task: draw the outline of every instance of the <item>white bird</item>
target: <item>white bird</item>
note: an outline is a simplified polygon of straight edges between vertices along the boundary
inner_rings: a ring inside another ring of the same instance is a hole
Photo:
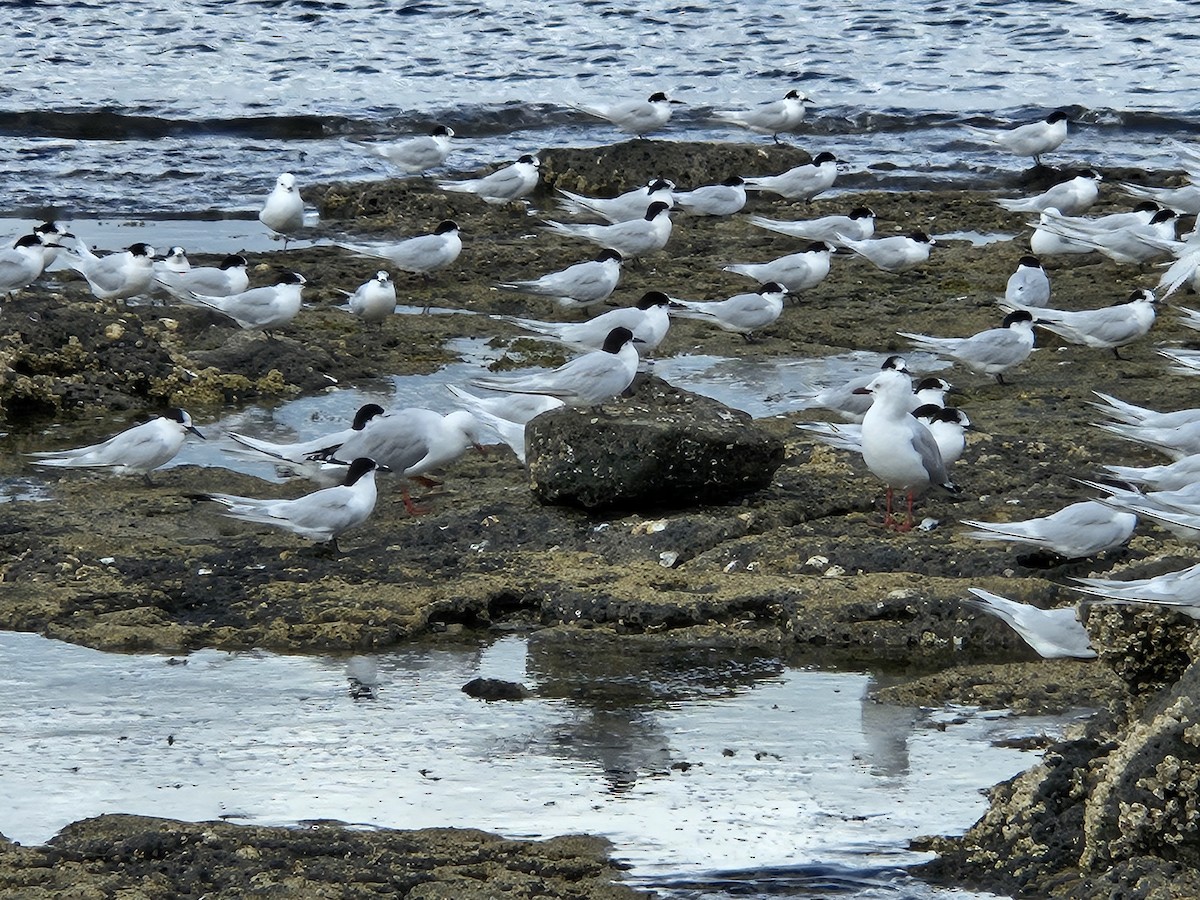
[[[338,551],[337,538],[344,532],[365,522],[374,510],[377,498],[375,475],[377,464],[369,458],[356,458],[348,467],[343,484],[322,489],[294,499],[262,499],[219,493],[200,493],[188,495],[191,499],[214,502],[224,507],[223,515],[242,521],[279,528],[311,541],[328,544],[334,552]]]
[[[1034,347],[1033,317],[1029,311],[1019,310],[1007,315],[999,328],[989,329],[965,338],[941,338],[906,332],[896,332],[901,336],[908,338],[920,349],[933,353],[952,357],[974,371],[995,377],[998,383],[1004,384],[1003,373],[1025,361]]]
[[[936,242],[922,231],[914,231],[906,235],[898,235],[875,239],[859,240],[840,234],[836,237],[839,245],[850,250],[866,259],[880,270],[893,273],[898,273],[922,264],[928,261],[931,248]]]
[[[966,431],[973,426],[966,413],[955,407],[946,407],[937,402],[919,406],[911,412],[913,416],[927,426],[937,443],[944,465],[948,469],[961,458],[966,446]]]
[[[532,192],[538,186],[540,161],[535,155],[523,154],[513,163],[485,176],[461,181],[442,180],[438,182],[438,186],[445,191],[475,194],[489,204],[498,205],[522,199]]]
[[[1200,563],[1188,568],[1152,577],[1125,581],[1114,579],[1086,578],[1072,577],[1079,586],[1070,586],[1075,590],[1116,603],[1149,603],[1169,607],[1194,619],[1200,620]]]
[[[395,287],[388,272],[380,269],[374,277],[356,288],[354,292],[339,291],[348,298],[346,308],[367,323],[379,324],[385,321],[395,312],[397,301]]]
[[[808,406],[826,409],[836,414],[849,422],[860,423],[873,402],[870,394],[861,392],[875,377],[878,371],[889,369],[899,369],[908,372],[905,359],[898,355],[891,355],[886,358],[878,370],[873,370],[863,375],[857,376],[841,384],[833,385],[820,390],[809,389],[800,395]],[[944,403],[944,392],[937,398],[931,397],[911,404],[913,409],[926,402],[935,402]],[[947,392],[951,387],[942,381]]]
[[[38,235],[32,233],[18,238],[11,248],[0,251],[0,294],[11,294],[33,283],[42,273],[45,265],[44,246],[42,238]]]
[[[439,224],[431,234],[420,235],[396,242],[387,242],[370,244],[336,243],[337,246],[361,256],[383,260],[404,271],[426,276],[453,263],[461,253],[462,244],[458,225],[449,219]]]
[[[191,267],[184,248],[180,246],[174,246],[169,248],[167,255],[162,260],[156,260],[153,265],[156,276],[160,281],[163,275],[178,275],[190,271]]]
[[[964,532],[963,536],[983,541],[993,541],[1020,544],[1051,552],[1067,560],[1086,558],[1123,545],[1130,539],[1137,524],[1137,516],[1093,500],[1071,504],[1050,515],[1020,521],[1006,522],[986,522],[965,519],[963,523],[977,530]]]
[[[291,468],[305,471],[313,455],[332,446],[339,446],[365,427],[367,423],[375,417],[384,414],[384,409],[379,404],[369,403],[359,407],[350,427],[303,441],[289,442],[272,442],[233,432],[227,432],[227,436],[239,445],[239,449],[245,448],[267,456],[279,462],[291,464]]]
[[[833,248],[824,242],[816,241],[811,243],[802,251],[780,257],[768,262],[759,264],[747,263],[737,263],[724,266],[722,270],[752,278],[761,284],[772,282],[780,284],[792,295],[820,284],[829,274]]]
[[[666,336],[671,321],[667,311],[670,298],[660,291],[650,291],[645,293],[635,306],[612,310],[582,323],[564,323],[546,322],[510,316],[492,316],[540,337],[553,340],[581,350],[600,350],[609,334],[615,327],[627,327],[633,334],[638,355],[645,357],[652,354]]]
[[[913,392],[911,379],[906,371],[888,369],[882,371],[866,386],[858,390],[871,394],[873,401],[862,422],[862,454],[865,465],[887,485],[885,525],[906,531],[912,528],[912,506],[914,494],[923,491],[932,484],[957,493],[959,489],[950,481],[936,441],[928,428],[910,414],[909,402]],[[892,518],[892,498],[896,488],[907,492],[908,516],[906,524],[899,524]]]
[[[1160,278],[1156,288],[1163,291],[1160,299],[1164,300],[1189,281],[1193,291],[1200,293],[1200,244],[1193,238],[1172,249],[1176,257],[1175,261],[1168,266]],[[1200,328],[1200,313],[1184,308],[1179,308],[1184,314],[1179,321],[1187,327]]]
[[[1158,348],[1155,352],[1174,363],[1170,368],[1173,373],[1188,375],[1195,375],[1200,374],[1200,351],[1194,350]]]
[[[437,125],[428,134],[391,142],[354,142],[384,160],[404,175],[417,175],[442,165],[451,151],[451,143],[455,132],[447,126]]]
[[[1151,521],[1167,530],[1180,540],[1191,543],[1200,543],[1200,506],[1194,504],[1185,509],[1165,508],[1161,505],[1131,503],[1123,506],[1122,501],[1106,498],[1104,502],[1113,502],[1129,513]]]
[[[742,210],[746,202],[746,190],[743,179],[736,175],[727,178],[719,184],[702,186],[690,191],[673,193],[675,204],[689,214],[699,216],[723,217],[732,215]]]
[[[628,389],[637,373],[639,357],[634,345],[633,333],[625,327],[613,328],[606,338],[602,349],[584,354],[551,371],[525,375],[481,376],[470,380],[472,385],[490,390],[529,394],[542,394],[559,398],[570,406],[586,406],[602,403],[615,397]]]
[[[764,104],[748,110],[740,111],[718,111],[713,114],[714,119],[739,126],[758,133],[771,135],[777,143],[779,133],[793,130],[804,118],[806,113],[805,102],[811,99],[795,89],[788,91],[782,99]]]
[[[1063,225],[1088,234],[1096,234],[1131,227],[1147,225],[1163,208],[1149,200],[1137,204],[1132,211],[1117,212],[1095,217],[1076,216],[1063,214],[1061,210],[1051,207],[1040,211],[1045,215],[1047,221]]]
[[[838,160],[832,153],[822,151],[808,163],[797,166],[777,175],[745,178],[745,186],[748,191],[771,192],[788,199],[809,200],[828,190],[836,180]]]
[[[847,215],[832,215],[810,220],[796,221],[780,221],[758,216],[750,216],[747,220],[750,224],[775,232],[812,241],[822,241],[835,246],[839,245],[839,235],[855,240],[866,240],[874,235],[875,213],[867,207],[857,207]]]
[[[1100,349],[1112,349],[1115,356],[1120,357],[1119,348],[1135,341],[1146,335],[1155,322],[1157,301],[1152,291],[1141,289],[1135,291],[1126,299],[1106,308],[1073,311],[1039,308],[1032,310],[1016,309],[1036,316],[1035,324],[1039,327],[1057,334],[1068,342]],[[1001,304],[1006,309],[1011,307],[1006,302]]]
[[[1014,307],[1031,308],[1041,308],[1048,305],[1050,296],[1050,282],[1039,260],[1034,256],[1027,255],[1020,258],[1016,270],[1009,278],[1006,284],[1005,301]]]
[[[655,92],[644,100],[637,99],[606,105],[593,106],[571,105],[574,109],[608,121],[621,131],[640,136],[659,129],[670,119],[673,105],[681,105],[681,101],[669,99],[664,92]]]
[[[304,216],[303,201],[294,175],[290,173],[282,173],[278,177],[274,186],[258,215],[259,221],[268,228],[285,239],[285,248],[287,238],[302,230],[304,226]]]
[[[622,255],[615,250],[605,249],[594,260],[578,263],[563,270],[547,274],[533,280],[501,282],[496,285],[502,289],[522,293],[555,298],[560,306],[567,308],[585,308],[607,299],[614,291],[619,281],[621,273]]]
[[[767,282],[756,292],[739,294],[720,301],[690,301],[671,298],[669,312],[673,316],[698,320],[712,324],[725,331],[740,334],[749,342],[755,341],[754,333],[774,323],[782,312],[784,298],[788,290],[776,282]]]
[[[208,296],[228,296],[246,291],[249,287],[249,279],[247,271],[248,262],[242,255],[232,254],[225,257],[217,267],[191,267],[185,271],[176,273],[159,271],[156,277],[157,282],[173,296],[178,297],[188,294],[200,294]]]
[[[1200,330],[1200,311],[1184,307],[1174,307],[1180,314],[1178,320],[1180,324],[1193,330]]]
[[[373,417],[340,444],[328,446],[309,455],[309,460],[342,463],[363,456],[375,459],[379,465],[407,479],[431,482],[426,476],[457,460],[471,447],[482,449],[482,425],[472,414],[464,410],[457,410],[445,415],[424,408],[410,407]],[[418,514],[405,486],[402,497],[409,514]]]
[[[1040,219],[1038,223],[1028,223],[1039,231],[1048,232],[1066,240],[1072,244],[1092,249],[1119,263],[1140,265],[1165,254],[1177,243],[1175,229],[1177,216],[1171,209],[1163,209],[1153,215],[1149,223],[1144,225],[1131,225],[1105,230],[1093,231],[1052,217]]]
[[[1114,422],[1092,423],[1097,427],[1122,439],[1154,448],[1175,460],[1200,452],[1200,421],[1191,421],[1169,427],[1154,427]]]
[[[1080,479],[1075,479],[1081,484],[1103,492],[1106,496],[1100,499],[1101,503],[1120,509],[1135,513],[1141,510],[1155,510],[1193,515],[1200,513],[1200,483],[1193,482],[1176,489],[1143,491],[1133,486],[1124,486]]]
[[[48,221],[35,226],[31,233],[36,235],[41,239],[44,262],[43,270],[49,269],[65,249],[61,242],[62,238],[75,237],[54,221]],[[5,243],[14,243],[21,236],[17,236]]]
[[[1134,467],[1107,465],[1103,467],[1115,477],[1127,482],[1155,490],[1176,490],[1200,481],[1200,452],[1182,457],[1168,464]]]
[[[984,590],[972,587],[967,589],[975,596],[963,600],[969,605],[1004,621],[1040,656],[1047,659],[1069,658],[1092,659],[1098,655],[1091,646],[1088,633],[1078,618],[1078,611],[1075,606],[1046,610],[1027,604],[1018,602]]]
[[[1092,406],[1118,421],[1134,425],[1158,428],[1169,428],[1198,421],[1200,421],[1200,408],[1191,408],[1168,412],[1162,412],[1122,401],[1110,395],[1095,390],[1093,393],[1104,402],[1098,403],[1089,401]]]
[[[608,225],[594,224],[569,224],[547,221],[547,230],[560,234],[585,240],[605,248],[615,250],[628,260],[663,249],[671,235],[672,225],[669,214],[670,208],[665,202],[655,201],[647,208],[643,218]]]
[[[124,251],[98,256],[82,241],[77,241],[76,246],[63,257],[70,267],[81,273],[86,280],[93,295],[99,300],[125,300],[147,293],[154,282],[154,248],[143,242],[134,243]]]
[[[1200,215],[1200,185],[1191,183],[1178,187],[1150,187],[1127,183],[1120,183],[1121,189],[1131,196],[1150,201],[1173,210],[1180,215]]]
[[[267,330],[281,327],[290,322],[297,316],[301,308],[302,288],[307,281],[301,274],[293,272],[283,274],[275,285],[261,287],[226,296],[191,294],[180,296],[185,304],[211,309],[232,318],[241,328],[248,330]]]
[[[75,449],[30,453],[36,465],[73,468],[78,467],[109,468],[116,474],[141,474],[150,483],[149,473],[173,459],[182,447],[188,433],[204,437],[194,426],[190,415],[182,409],[173,408],[153,420],[132,427],[100,443]]]
[[[1077,216],[1091,208],[1099,197],[1099,185],[1103,177],[1093,170],[1085,169],[1073,178],[1055,185],[1040,194],[1026,198],[999,198],[993,201],[1007,211],[1024,212],[1040,212],[1052,208],[1065,216]]]
[[[1032,157],[1036,165],[1041,165],[1040,155],[1058,148],[1067,137],[1068,115],[1059,109],[1048,115],[1045,119],[1008,129],[985,129],[967,125],[962,125],[971,135],[983,142],[1014,155]]]
[[[613,224],[643,218],[649,206],[655,201],[664,202],[670,207],[674,205],[674,192],[676,185],[667,179],[657,177],[650,180],[647,184],[621,194],[613,198],[591,198],[559,188],[559,206],[568,214],[598,216]]]
[[[1034,230],[1029,242],[1031,252],[1042,257],[1060,255],[1079,255],[1094,252],[1092,247],[1066,237],[1056,231],[1055,217],[1058,211],[1051,209],[1041,212],[1037,225],[1027,222]],[[1078,219],[1068,219],[1069,222],[1078,222]]]
[[[450,385],[446,386],[461,404],[481,422],[494,430],[504,443],[508,445],[522,464],[526,464],[525,439],[525,425],[540,413],[564,406],[563,402],[558,398],[540,395],[503,395],[491,398],[482,398]]]

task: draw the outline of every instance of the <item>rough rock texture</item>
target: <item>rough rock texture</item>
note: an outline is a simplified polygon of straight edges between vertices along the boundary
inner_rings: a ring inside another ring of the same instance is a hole
[[[526,430],[526,447],[531,489],[545,502],[576,504],[586,509],[629,508],[647,511],[723,503],[767,487],[784,459],[783,440],[753,426],[751,417],[718,402],[676,389],[656,379],[638,388],[637,402],[611,407],[558,409],[537,417]]]
[[[406,831],[349,829],[330,822],[311,822],[296,828],[238,826],[220,822],[189,823],[137,816],[111,815],[82,820],[67,827],[45,847],[25,848],[0,840],[0,898],[11,900],[92,900],[119,897],[123,900],[174,900],[181,897],[260,898],[287,897],[344,900],[390,896],[421,900],[491,900],[496,897],[559,900],[630,900],[648,895],[614,883],[620,872],[607,858],[608,842],[598,838],[568,835],[539,842],[509,840],[481,831],[457,829]]]
[[[1159,456],[1093,429],[1093,389],[1160,410],[1195,404],[1196,379],[1170,372],[1153,350],[1158,341],[1193,346],[1197,337],[1164,309],[1148,338],[1122,349],[1122,359],[1038,333],[1038,350],[1001,385],[956,367],[946,369],[977,429],[954,473],[962,495],[925,497],[918,513],[931,527],[900,535],[879,528],[880,485],[856,459],[816,444],[792,424],[828,415],[801,409],[754,425],[783,443],[786,455],[766,486],[737,500],[666,511],[640,508],[590,512],[540,502],[529,489],[527,472],[508,454],[470,455],[449,469],[427,516],[408,517],[386,478],[369,526],[343,536],[344,558],[319,554],[291,535],[232,522],[186,500],[186,494],[211,491],[295,497],[310,485],[264,483],[222,468],[179,467],[155,473],[155,485],[85,472],[38,473],[21,454],[102,439],[133,415],[185,404],[202,427],[232,407],[368,383],[375,377],[429,372],[455,359],[451,339],[484,338],[503,353],[494,367],[562,362],[565,354],[481,313],[562,318],[554,303],[496,290],[495,282],[539,275],[591,257],[594,247],[549,235],[522,207],[496,208],[415,180],[332,185],[305,193],[323,209],[322,237],[394,238],[422,232],[448,217],[462,225],[465,251],[453,267],[435,278],[396,277],[402,304],[451,308],[477,315],[399,315],[371,330],[340,310],[339,288],[357,285],[379,267],[324,244],[263,255],[250,275],[260,285],[282,267],[306,274],[306,309],[276,337],[250,335],[202,309],[97,302],[73,273],[57,273],[0,306],[0,492],[36,488],[49,502],[0,503],[0,625],[117,651],[263,647],[296,652],[367,651],[468,630],[532,629],[537,652],[565,652],[609,640],[625,648],[697,647],[809,662],[916,667],[904,701],[1059,709],[1086,702],[1106,710],[1083,735],[1050,751],[1043,765],[996,790],[993,810],[961,841],[941,842],[943,877],[1041,896],[1196,897],[1192,691],[1171,689],[1195,659],[1191,620],[1158,611],[1095,610],[1086,621],[1101,658],[1091,664],[1040,664],[1004,625],[960,605],[968,584],[1049,607],[1077,602],[1068,575],[1142,577],[1191,565],[1197,551],[1164,532],[1143,526],[1128,546],[1092,560],[1046,566],[1017,551],[966,540],[956,522],[1043,515],[1090,494],[1075,481],[1106,463],[1149,464]],[[773,360],[909,350],[898,329],[957,337],[995,326],[1002,318],[995,303],[1026,242],[971,243],[963,234],[1021,234],[1028,216],[997,209],[992,196],[1040,190],[1066,174],[1042,167],[977,189],[861,190],[797,204],[755,195],[746,211],[794,220],[872,206],[880,236],[923,228],[939,240],[927,265],[899,276],[880,274],[861,259],[836,259],[828,280],[797,298],[755,346],[698,322],[674,321],[659,354]],[[554,216],[554,186],[600,194],[663,173],[687,188],[726,176],[777,173],[806,158],[787,146],[633,141],[611,147],[543,151],[545,183],[532,199],[542,217]],[[629,303],[648,289],[712,300],[746,289],[746,280],[720,269],[726,262],[760,262],[799,249],[795,240],[751,227],[744,216],[702,221],[677,214],[668,250],[626,267],[614,303]],[[1123,298],[1155,275],[1087,254],[1046,260],[1056,307],[1091,308]],[[1107,170],[1097,214],[1129,208],[1114,182],[1160,180],[1141,172]],[[863,159],[842,187],[875,186],[879,174]],[[619,652],[594,655],[597,676],[619,665]],[[797,389],[782,376],[765,390],[786,399]],[[306,846],[279,867],[303,871]],[[633,411],[646,400],[636,393],[612,406]],[[41,855],[37,878],[53,875]]]

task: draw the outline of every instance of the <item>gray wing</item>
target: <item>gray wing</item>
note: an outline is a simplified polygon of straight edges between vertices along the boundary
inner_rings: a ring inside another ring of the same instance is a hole
[[[912,433],[913,446],[920,456],[922,464],[928,475],[931,484],[944,485],[950,481],[937,443],[930,430],[923,424],[914,418],[909,417],[910,429]]]
[[[975,335],[962,341],[953,352],[957,355],[987,365],[1013,365],[1028,356],[1028,347],[1014,331],[1006,329],[992,329]]]

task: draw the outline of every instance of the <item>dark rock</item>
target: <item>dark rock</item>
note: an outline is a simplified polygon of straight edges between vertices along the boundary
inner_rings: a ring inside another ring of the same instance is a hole
[[[529,694],[528,690],[521,684],[492,678],[476,678],[461,687],[462,692],[473,698],[490,701],[509,700],[524,700]]]
[[[685,392],[653,379],[641,387],[634,399],[616,401],[598,408],[561,409],[537,417],[526,429],[527,456],[532,490],[545,502],[577,505],[587,508],[677,508],[725,502],[767,487],[784,458],[784,442],[753,425],[752,417],[707,398]]]

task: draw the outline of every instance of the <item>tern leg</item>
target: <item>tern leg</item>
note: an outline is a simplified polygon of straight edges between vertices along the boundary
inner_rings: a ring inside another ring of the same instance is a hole
[[[1119,352],[1119,348],[1113,346],[1112,350],[1115,358],[1119,360],[1125,361],[1126,358],[1121,356]]]

